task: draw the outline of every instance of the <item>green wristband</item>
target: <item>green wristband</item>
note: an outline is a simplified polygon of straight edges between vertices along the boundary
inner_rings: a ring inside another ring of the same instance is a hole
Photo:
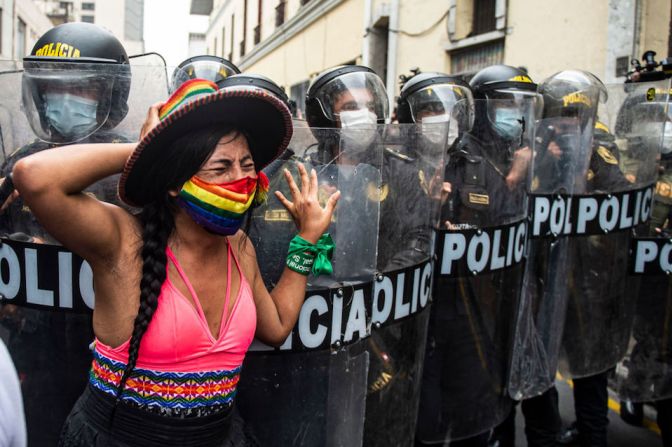
[[[289,254],[287,257],[286,264],[289,269],[300,274],[307,276],[310,274],[315,258],[313,254],[305,252],[298,252],[293,254]]]
[[[317,276],[323,274],[333,274],[333,268],[331,264],[331,260],[335,246],[333,240],[329,234],[325,233],[315,245],[297,235],[291,240],[286,263],[287,267],[296,272],[306,276],[311,273]]]

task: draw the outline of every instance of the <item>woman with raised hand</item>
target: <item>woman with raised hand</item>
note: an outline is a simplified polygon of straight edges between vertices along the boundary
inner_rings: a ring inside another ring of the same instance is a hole
[[[14,169],[14,181],[24,200],[51,235],[91,264],[96,296],[93,324],[96,340],[89,384],[67,419],[61,437],[61,446],[100,445],[110,446],[155,445],[203,446],[246,445],[246,438],[233,404],[243,359],[254,336],[271,345],[281,345],[295,324],[304,298],[307,273],[329,272],[330,237],[325,234],[340,193],[333,193],[323,209],[317,201],[317,175],[299,165],[300,187],[286,171],[291,198],[276,193],[297,224],[298,234],[292,242],[283,276],[270,294],[265,288],[251,243],[240,228],[249,209],[264,200],[269,181],[260,170],[283,152],[292,136],[291,117],[283,102],[259,87],[217,90],[212,82],[195,79],[183,84],[165,104],[151,107],[138,144],[76,145],[42,152],[19,161]],[[118,194],[127,204],[142,208],[138,216],[82,193],[89,184],[122,171]]]

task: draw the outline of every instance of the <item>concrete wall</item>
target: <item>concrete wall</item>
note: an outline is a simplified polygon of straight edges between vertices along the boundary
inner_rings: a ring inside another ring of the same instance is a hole
[[[361,59],[361,54],[363,34],[362,29],[364,5],[362,0],[349,0],[343,2],[323,16],[318,19],[297,35],[293,37],[259,61],[245,68],[246,71],[264,74],[287,88],[311,77],[328,68]]]
[[[473,0],[399,0],[397,33],[386,34],[395,0],[314,0],[301,8],[298,0],[287,0],[285,24],[278,29],[275,25],[275,8],[278,0],[264,0],[262,12],[262,42],[254,46],[253,34],[257,21],[258,0],[248,0],[248,20],[245,55],[240,58],[239,43],[242,38],[243,0],[216,0],[206,40],[210,53],[228,57],[230,45],[230,20],[232,12],[236,14],[234,53],[233,61],[246,71],[254,71],[268,76],[287,87],[310,78],[322,70],[342,63],[368,61],[382,77],[391,68],[395,78],[417,66],[423,71],[450,71],[450,49],[470,49],[489,40],[465,39],[472,31]],[[645,49],[656,50],[659,58],[667,56],[671,0],[503,0],[497,4],[506,13],[490,40],[504,38],[504,63],[527,68],[532,78],[539,82],[556,72],[565,69],[582,69],[592,72],[607,82],[621,82],[622,78],[616,78],[616,61],[618,57],[640,56]],[[319,5],[333,5],[310,23],[302,25],[296,34],[289,31],[308,8],[319,11]],[[396,55],[387,54],[386,47],[392,39],[396,39]],[[221,50],[221,27],[226,26],[225,51]],[[375,25],[378,35],[371,39],[370,25]],[[386,60],[393,60],[397,62],[391,67],[386,65]],[[394,94],[398,93],[399,84],[395,79]],[[214,48],[214,38],[219,44]]]
[[[527,67],[533,80],[538,82],[558,71],[565,69],[581,69],[589,71],[602,78],[605,73],[605,57],[607,45],[608,11],[606,0],[593,1],[577,0],[517,0],[508,2],[507,31],[505,42],[504,62],[510,65]]]
[[[672,56],[672,54],[668,54],[668,43],[669,27],[672,5],[671,0],[643,0],[642,17],[642,30],[640,39],[639,52],[636,56],[640,58],[643,52],[647,50],[651,50],[656,51],[658,60],[668,56]]]
[[[407,0],[400,2],[399,29],[404,32],[398,34],[397,75],[407,73],[411,67],[418,67],[425,72],[433,71],[440,72],[447,72],[450,68],[448,54],[442,49],[448,39],[447,22],[446,18],[438,22],[440,18],[448,12],[448,2],[444,0]],[[394,94],[398,94],[398,83]],[[426,32],[422,35],[414,36],[422,32]]]
[[[3,59],[20,59],[31,51],[35,43],[43,33],[52,27],[51,23],[44,13],[34,4],[32,0],[0,0],[0,6],[2,9],[2,43],[0,49],[0,57]],[[16,30],[19,17],[26,25],[26,35],[25,50],[26,54],[19,55],[15,54],[16,42]]]

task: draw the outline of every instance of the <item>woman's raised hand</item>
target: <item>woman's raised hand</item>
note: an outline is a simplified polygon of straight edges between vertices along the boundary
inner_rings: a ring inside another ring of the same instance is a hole
[[[149,107],[148,111],[147,116],[143,125],[141,129],[140,134],[139,140],[142,141],[149,132],[160,123],[159,114],[159,110],[164,103],[162,102],[158,102]]]
[[[288,200],[281,191],[275,191],[276,196],[292,216],[301,237],[312,243],[316,243],[329,226],[332,216],[340,195],[340,191],[334,192],[328,199],[324,208],[318,202],[318,184],[316,172],[313,168],[309,174],[303,164],[299,162],[298,167],[301,183],[301,188],[298,187],[289,171],[285,169],[284,174],[290,190],[292,201]]]

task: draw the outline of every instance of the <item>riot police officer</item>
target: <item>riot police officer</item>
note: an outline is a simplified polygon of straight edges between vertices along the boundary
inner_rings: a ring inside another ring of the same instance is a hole
[[[247,402],[240,410],[262,444],[289,444],[300,438],[305,445],[360,444],[364,435],[364,403],[369,365],[365,334],[350,338],[344,337],[346,322],[338,319],[348,317],[353,290],[370,290],[374,279],[379,212],[383,195],[380,182],[382,124],[387,116],[387,98],[381,79],[367,67],[347,66],[329,70],[317,76],[309,89],[306,108],[309,113],[308,123],[295,120],[293,137],[285,153],[263,170],[269,179],[270,190],[283,190],[283,171],[293,171],[300,161],[317,172],[318,199],[339,189],[343,205],[335,215],[329,232],[335,241],[332,274],[318,277],[309,275],[307,297],[302,313],[312,319],[318,309],[309,306],[319,304],[318,327],[299,323],[280,352],[256,351],[247,356],[244,368],[260,372],[246,376],[262,378],[253,382],[242,379],[239,388],[240,400]],[[283,266],[263,260],[286,254],[288,244],[294,233],[292,219],[275,196],[270,196],[267,204],[253,211],[249,236],[255,246],[262,278],[270,288],[276,284]],[[225,85],[247,75],[237,75],[224,80]],[[335,318],[324,318],[330,314]]]
[[[50,29],[37,41],[29,56],[24,57],[21,90],[23,111],[36,140],[21,147],[9,156],[2,167],[2,177],[6,177],[18,160],[36,152],[74,142],[118,142],[129,140],[114,130],[127,114],[131,75],[128,57],[121,43],[111,33],[96,25],[84,23],[69,23]],[[90,315],[68,314],[49,310],[18,308],[2,321],[11,330],[8,346],[21,377],[30,444],[54,446],[64,420],[85,384],[86,372],[92,357],[87,345],[93,340]],[[23,240],[35,242],[53,242],[18,196],[4,211],[0,219],[0,227],[5,234],[18,233]],[[103,200],[116,201],[116,179],[111,178],[93,185],[88,191]],[[19,89],[19,84],[7,87]],[[5,309],[12,304],[1,304]]]
[[[416,441],[418,445],[441,444],[450,440],[452,445],[487,445],[491,429],[504,420],[510,412],[512,402],[506,390],[507,366],[511,348],[511,328],[515,318],[515,307],[523,275],[522,249],[517,262],[510,257],[504,266],[490,268],[472,263],[471,248],[457,249],[462,243],[475,248],[483,238],[507,245],[500,236],[525,230],[525,187],[527,167],[531,157],[529,129],[536,116],[538,97],[535,83],[521,70],[503,64],[482,69],[469,83],[475,102],[474,126],[449,150],[445,176],[450,192],[441,209],[442,230],[437,237],[437,252],[439,256],[433,294],[433,305],[426,354]],[[496,255],[502,251],[502,246],[486,250]]]
[[[380,220],[377,249],[377,268],[383,275],[390,276],[429,259],[430,249],[432,210],[437,211],[429,189],[431,180],[445,151],[447,127],[439,120],[434,132],[427,131],[423,136],[412,123],[411,118],[396,125],[382,126],[389,117],[387,96],[380,78],[370,68],[359,66],[345,66],[325,71],[314,80],[307,93],[306,114],[309,127],[325,127],[338,130],[340,140],[321,134],[315,158],[324,161],[336,160],[337,164],[360,163],[378,165],[382,163],[381,184],[378,191],[366,191],[367,201],[380,207]],[[428,312],[420,309],[405,320],[374,328],[365,345],[370,357],[364,433],[364,445],[406,444],[412,442],[418,401],[418,383]],[[413,112],[418,111],[417,104],[413,104]],[[446,121],[450,114],[447,110],[445,116]],[[412,113],[406,103],[408,115]],[[426,125],[431,120],[427,114]],[[423,87],[432,85],[430,80]]]
[[[113,130],[126,116],[128,109],[127,101],[130,89],[131,75],[128,56],[118,39],[109,32],[96,25],[84,23],[68,23],[51,29],[37,41],[30,55],[24,58],[24,71],[22,77],[22,109],[36,138],[34,142],[20,148],[8,157],[3,168],[3,173],[9,173],[17,160],[38,151],[59,145],[81,141],[94,142],[120,142],[129,140]],[[117,200],[113,181],[94,187],[93,193],[107,201]],[[30,228],[37,223],[28,223],[33,217],[28,213],[21,225],[22,231],[35,235]],[[14,212],[18,205],[4,214],[12,217],[15,229],[19,229],[17,219],[23,214]]]
[[[568,293],[566,278],[568,273],[569,236],[548,231],[548,234],[533,234],[529,241],[524,286],[521,295],[509,384],[510,394],[521,401],[527,439],[529,446],[554,446],[562,424],[558,409],[558,394],[554,385],[562,334],[562,322],[566,313]],[[590,73],[576,70],[565,70],[549,77],[540,84],[538,90],[543,98],[543,116],[537,124],[534,147],[535,153],[530,172],[530,213],[533,227],[537,228],[537,199],[546,200],[548,196],[584,194],[587,171],[592,150],[593,129],[600,101],[605,98],[606,91],[602,83]],[[509,433],[505,446],[513,443],[513,433]],[[506,426],[513,428],[514,410]]]
[[[628,372],[626,377],[616,373],[617,392],[624,400],[621,404],[621,415],[626,422],[642,425],[643,411],[642,402],[654,402],[664,446],[672,445],[672,381],[667,373],[672,358],[666,348],[672,340],[669,329],[671,316],[669,310],[672,302],[669,294],[670,280],[664,272],[642,278],[632,335],[631,349],[622,364]],[[639,229],[637,236],[642,237],[668,239],[670,232],[670,209],[672,202],[672,176],[670,169],[672,150],[672,124],[669,114],[669,90],[666,83],[635,83],[626,85],[628,96],[619,112],[615,130],[625,149],[621,158],[634,159],[628,174],[633,180],[648,173],[642,171],[641,163],[637,163],[639,152],[646,152],[650,147],[660,148],[656,187],[650,222],[647,228]]]
[[[175,68],[171,82],[170,91],[173,92],[183,83],[188,80],[197,78],[209,80],[215,83],[221,88],[222,81],[230,76],[241,73],[240,69],[234,64],[228,60],[214,55],[197,55],[184,60]]]
[[[573,378],[577,436],[581,446],[603,446],[607,443],[608,407],[608,378],[613,368],[624,354],[634,314],[632,293],[638,288],[630,282],[626,268],[630,231],[612,232],[601,231],[570,239],[569,299],[562,344],[563,365],[568,369],[562,372]],[[626,191],[646,183],[646,178],[651,176],[649,155],[645,152],[630,152],[631,162],[622,159],[623,152],[605,122],[601,120],[595,123],[595,132],[591,146],[590,160],[583,190],[577,192],[599,196]],[[611,102],[607,102],[601,110],[601,116],[607,117],[611,104],[619,102],[610,91]]]

